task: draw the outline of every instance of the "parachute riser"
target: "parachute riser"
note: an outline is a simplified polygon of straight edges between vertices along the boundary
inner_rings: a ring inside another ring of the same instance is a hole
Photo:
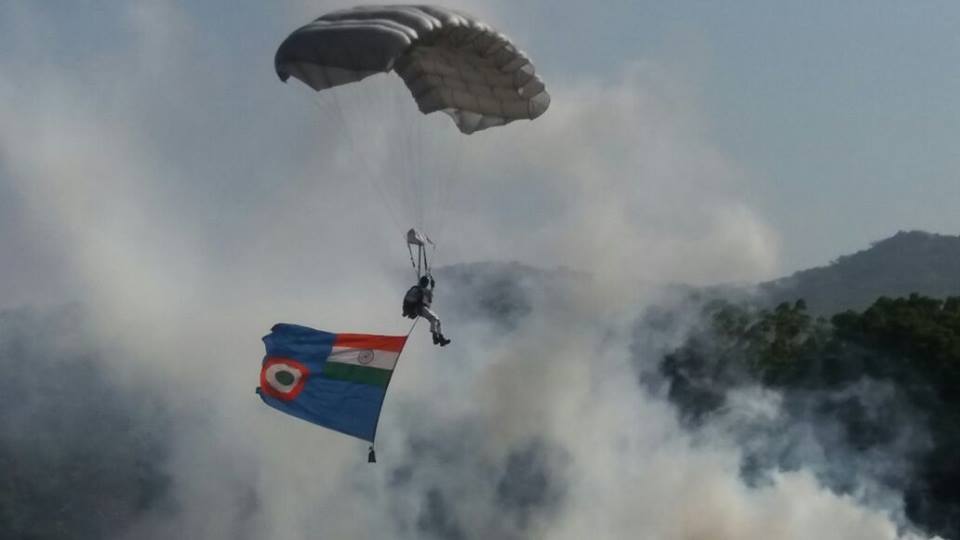
[[[435,249],[435,245],[429,238],[421,234],[414,229],[410,229],[407,233],[407,240],[408,252],[410,256],[411,264],[416,274],[418,281],[423,275],[430,276],[431,272],[426,246],[427,242]],[[417,246],[417,251],[416,258],[414,256],[412,246]]]
[[[418,280],[420,276],[420,272],[418,268],[418,263],[415,261],[412,249],[410,244],[408,242],[408,250],[412,267]],[[419,259],[419,251],[418,253],[417,259]]]
[[[427,252],[424,246],[420,248],[420,253],[422,260],[423,273],[420,272],[418,267],[418,278],[423,275],[431,276],[431,273],[429,263],[427,257]]]

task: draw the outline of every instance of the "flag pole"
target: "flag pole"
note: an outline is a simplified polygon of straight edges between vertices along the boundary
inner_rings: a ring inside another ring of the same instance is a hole
[[[375,425],[373,434],[368,451],[368,463],[376,463],[376,455],[374,446],[375,444],[376,432],[379,425],[379,418],[387,395],[385,395],[377,414],[377,425]],[[419,315],[414,321],[406,335],[404,343],[404,349],[409,338],[419,320]],[[399,366],[399,360],[403,353],[402,349],[397,358],[395,366],[390,375],[390,381],[396,372]]]

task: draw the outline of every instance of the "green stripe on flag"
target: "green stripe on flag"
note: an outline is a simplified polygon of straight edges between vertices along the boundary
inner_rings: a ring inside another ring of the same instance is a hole
[[[327,362],[323,369],[323,376],[332,379],[341,380],[383,387],[387,387],[392,374],[392,370],[335,362]]]

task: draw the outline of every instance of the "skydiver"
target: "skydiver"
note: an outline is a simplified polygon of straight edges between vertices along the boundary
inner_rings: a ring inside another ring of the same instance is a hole
[[[419,282],[408,290],[404,298],[403,309],[403,316],[415,319],[418,315],[429,321],[434,344],[442,347],[452,342],[442,334],[440,319],[431,308],[435,282],[431,275],[425,275],[420,278]]]

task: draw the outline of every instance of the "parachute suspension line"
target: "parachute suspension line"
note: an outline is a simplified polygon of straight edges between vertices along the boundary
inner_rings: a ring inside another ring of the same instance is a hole
[[[402,218],[404,222],[402,229],[410,226],[411,190],[407,188],[407,183],[411,173],[408,153],[402,136],[397,136],[399,130],[404,124],[405,119],[401,105],[404,104],[399,84],[401,79],[393,74],[378,74],[371,77],[381,79],[380,84],[375,90],[379,97],[378,105],[383,106],[383,111],[375,117],[380,119],[381,126],[385,122],[396,123],[387,132],[390,136],[384,139],[384,149],[391,165],[389,182],[385,182],[401,209]]]
[[[440,193],[447,181],[442,165],[449,160],[449,146],[451,139],[450,135],[459,135],[459,131],[452,129],[444,130],[444,137],[438,137],[439,133],[433,133],[422,122],[418,124],[421,139],[429,139],[430,143],[423,143],[424,146],[432,145],[432,152],[438,155],[446,156],[442,159],[428,159],[424,157],[424,166],[430,168],[429,183],[428,182],[429,192],[425,200],[425,229],[429,232],[437,233],[445,223]],[[435,120],[443,120],[439,118]]]
[[[436,184],[437,179],[433,176],[433,172],[426,167],[426,161],[423,156],[427,151],[432,151],[425,142],[422,132],[424,128],[424,119],[417,119],[421,121],[413,121],[412,126],[414,130],[414,136],[413,143],[415,147],[414,159],[416,164],[417,174],[417,216],[420,227],[424,230],[424,234],[429,234],[430,226],[428,219],[429,200],[428,199],[430,187]]]
[[[421,196],[420,182],[424,172],[420,166],[419,158],[424,150],[410,135],[412,128],[421,120],[420,113],[415,104],[410,101],[409,91],[397,75],[394,109],[398,124],[396,128],[398,147],[404,149],[401,153],[403,166],[402,177],[397,184],[405,200],[406,218],[413,221],[409,224],[421,231],[424,227],[420,208]]]
[[[418,280],[424,275],[429,276],[432,274],[426,245],[422,243],[413,244],[408,240],[407,245],[412,268]],[[428,237],[426,240],[432,247],[435,251],[435,245]],[[412,245],[417,245],[417,253],[415,257],[413,253]],[[411,238],[408,232],[408,239]]]
[[[328,91],[315,94],[321,96],[330,95],[328,105],[332,103],[332,109],[337,115],[331,114],[322,107],[320,103],[313,100],[309,100],[312,104],[340,125],[349,146],[351,156],[365,168],[365,173],[361,172],[382,202],[391,220],[398,229],[402,228],[401,221],[398,216],[398,212],[391,203],[389,196],[385,194],[381,186],[374,177],[378,173],[374,169],[368,157],[359,152],[350,126],[344,115],[343,108],[338,97],[338,88],[333,88]]]
[[[346,120],[341,107],[337,99],[335,89],[331,89],[330,92],[319,93],[315,94],[313,99],[308,99],[309,102],[322,112],[328,121],[332,124],[343,134],[342,136],[349,148],[349,154],[353,160],[363,169],[362,175],[369,178],[372,171],[369,163],[361,157],[354,142],[349,124]]]
[[[432,207],[435,209],[432,214],[434,224],[434,233],[448,237],[456,237],[452,234],[452,229],[459,225],[453,211],[450,207],[451,191],[455,190],[455,185],[458,179],[457,169],[462,147],[458,139],[450,139],[453,148],[444,148],[443,151],[451,158],[444,161],[443,166],[437,166],[435,174],[437,178],[432,195]],[[431,247],[436,251],[436,243]],[[442,234],[441,229],[446,229]],[[461,136],[458,132],[455,136]]]
[[[422,177],[424,172],[420,167],[419,153],[422,149],[417,141],[414,137],[418,123],[416,119],[410,118],[407,128],[408,134],[406,138],[406,142],[409,152],[411,167],[411,173],[408,180],[411,187],[410,191],[413,197],[412,203],[411,207],[414,213],[413,217],[417,228],[422,231],[424,228],[422,202]]]
[[[394,127],[395,139],[394,152],[397,156],[396,160],[400,165],[397,172],[398,180],[395,184],[395,188],[406,209],[412,208],[410,198],[412,191],[411,179],[413,174],[412,165],[410,159],[410,149],[409,142],[403,135],[403,131],[406,127],[405,123],[406,117],[402,114],[403,106],[408,104],[404,102],[401,92],[399,91],[393,94],[394,101],[392,107],[395,114],[395,120],[399,125]],[[411,219],[407,214],[406,219]],[[407,226],[412,225],[407,222]]]
[[[408,90],[397,77],[397,84],[392,87],[396,90],[390,94],[394,99],[393,115],[399,122],[395,148],[404,150],[399,152],[396,161],[402,166],[393,185],[400,188],[398,196],[405,201],[404,208],[409,211],[409,216],[415,229],[425,232],[432,224],[430,209],[437,205],[430,199],[432,191],[438,183],[433,172],[425,169],[429,161],[425,155],[429,150],[426,146],[424,121],[418,107],[410,101]],[[381,90],[389,87],[385,85]],[[389,101],[385,95],[385,102]]]
[[[432,275],[427,255],[427,251],[426,246],[418,246],[418,251],[417,274],[418,279],[424,275],[430,276]]]
[[[413,269],[416,275],[416,278],[419,279],[420,275],[418,268],[417,262],[415,262],[410,242],[407,243],[408,250],[410,257],[410,261]],[[417,259],[419,260],[419,251]]]
[[[359,98],[353,102],[362,101],[361,110],[355,112],[355,117],[359,119],[362,124],[364,136],[374,150],[371,154],[381,157],[378,162],[380,166],[376,171],[372,180],[384,195],[392,204],[400,200],[400,209],[398,213],[403,218],[403,202],[394,191],[390,189],[396,183],[384,175],[391,174],[390,168],[384,169],[383,163],[392,163],[389,144],[383,147],[383,138],[382,119],[388,118],[389,104],[385,104],[386,96],[383,87],[383,74],[376,74],[354,86]]]
[[[356,85],[365,101],[365,111],[361,111],[357,114],[366,122],[365,126],[369,137],[373,139],[374,147],[381,158],[381,163],[393,164],[394,160],[389,141],[384,138],[383,119],[389,118],[388,113],[390,109],[384,89],[385,75],[381,74],[376,74]],[[388,165],[385,170],[382,166],[376,180],[378,185],[387,195],[391,202],[398,204],[402,228],[404,202],[395,188],[393,178],[386,176],[395,174]]]
[[[432,275],[427,257],[427,253],[426,246],[422,246],[420,249],[421,251],[425,273],[423,274],[430,276]]]
[[[418,197],[416,202],[419,224],[425,232],[429,231],[427,221],[426,210],[430,201],[427,200],[429,188],[437,183],[437,179],[433,177],[433,171],[426,170],[424,163],[423,154],[426,150],[422,131],[424,122],[420,121],[413,122],[415,133],[415,138],[414,143],[417,149],[415,156],[417,170],[419,171],[418,178]]]
[[[402,150],[399,152],[400,160],[402,167],[398,173],[400,176],[398,183],[398,190],[404,201],[404,207],[409,213],[404,217],[409,220],[414,217],[410,211],[412,207],[413,181],[414,170],[410,155],[411,151],[410,140],[406,137],[404,131],[407,129],[406,118],[398,113],[397,121],[399,125],[395,128],[399,137],[397,141]],[[407,224],[416,228],[418,224],[414,222]]]
[[[376,463],[375,443],[376,433],[379,423],[378,421],[374,428],[373,434],[371,438],[371,443],[368,449],[368,463]],[[408,339],[414,330],[420,317],[416,317],[406,335],[406,339]],[[394,368],[391,374],[391,378],[395,375],[399,366],[399,360],[402,355],[402,349],[395,361]],[[377,418],[379,419],[380,413],[386,400],[386,395],[377,412]]]
[[[349,128],[354,127],[359,127],[361,137],[368,139],[375,139],[376,133],[373,132],[371,113],[379,117],[379,113],[373,110],[377,105],[377,101],[371,97],[371,81],[365,81],[369,84],[357,84],[354,90],[359,89],[359,92],[353,92],[349,95],[356,95],[354,102],[361,101],[360,106],[363,110],[355,111],[350,111],[350,117],[356,119],[357,126],[347,126],[351,141],[355,146],[358,139]],[[393,202],[393,198],[386,187],[390,184],[382,180],[383,167],[374,167],[371,153],[363,152],[363,158],[367,165],[369,173],[367,180],[373,187],[383,202],[390,208],[391,216],[396,224],[403,221],[396,217],[400,212],[396,211]],[[333,96],[341,113],[343,124],[348,123],[342,113],[343,109],[340,91],[347,92],[340,87],[334,89]],[[382,163],[381,159],[376,163]]]
[[[399,166],[396,172],[393,185],[398,197],[402,202],[403,207],[407,212],[405,219],[415,221],[405,225],[419,228],[414,211],[416,194],[414,183],[415,173],[411,155],[414,149],[409,138],[404,133],[408,129],[409,115],[404,113],[409,105],[402,95],[402,91],[393,92],[393,118],[397,124],[394,128],[395,135],[391,142],[395,143],[392,148],[395,159]]]
[[[454,144],[452,161],[449,165],[448,170],[443,172],[447,174],[439,184],[438,193],[438,212],[440,216],[440,221],[443,225],[453,227],[453,231],[447,231],[449,237],[459,237],[459,233],[463,226],[461,220],[454,220],[451,205],[453,201],[453,193],[460,193],[460,187],[463,183],[461,167],[463,157],[464,135],[457,133],[457,143]]]

